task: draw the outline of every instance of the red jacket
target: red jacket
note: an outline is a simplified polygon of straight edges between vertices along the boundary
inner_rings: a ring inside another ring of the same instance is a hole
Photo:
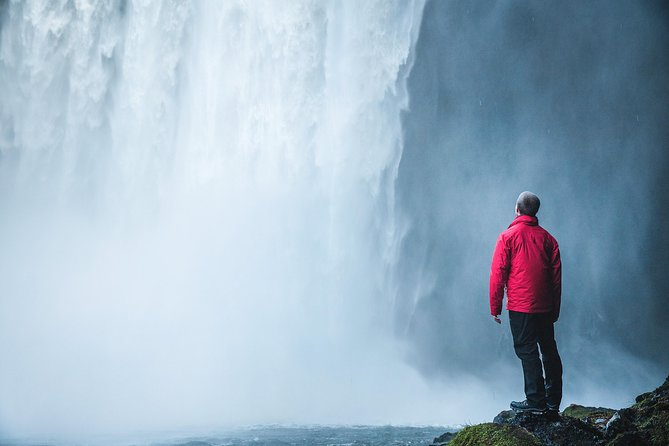
[[[501,314],[505,286],[507,295],[507,310],[528,313],[553,313],[554,321],[559,317],[561,294],[561,264],[558,243],[548,232],[539,225],[536,217],[521,215],[512,222],[508,229],[500,234],[496,244],[493,256],[490,277],[490,307],[492,316]]]

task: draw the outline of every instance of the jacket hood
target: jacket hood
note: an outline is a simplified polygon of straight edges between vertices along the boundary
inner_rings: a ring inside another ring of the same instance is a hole
[[[531,226],[537,226],[538,224],[538,218],[536,217],[524,215],[520,215],[515,218],[509,226],[509,228],[510,228],[515,225],[520,224],[525,224]]]

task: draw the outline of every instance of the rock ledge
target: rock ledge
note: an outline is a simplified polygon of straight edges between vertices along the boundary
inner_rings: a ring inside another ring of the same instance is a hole
[[[567,407],[563,412],[544,415],[517,414],[510,410],[502,412],[495,417],[492,423],[469,426],[456,433],[447,433],[434,439],[434,446],[522,445],[535,446],[559,446],[563,445],[586,446],[669,446],[669,376],[664,383],[653,391],[638,396],[633,406],[619,410],[597,407],[586,407],[573,404]]]

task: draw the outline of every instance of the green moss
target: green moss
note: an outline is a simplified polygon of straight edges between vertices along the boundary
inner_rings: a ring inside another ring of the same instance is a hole
[[[652,443],[656,445],[669,445],[669,412],[662,413],[659,413],[653,416],[641,425],[641,429],[647,431]]]
[[[654,445],[669,445],[669,376],[664,384],[653,391],[638,396],[635,403],[631,408],[639,431]]]
[[[521,427],[512,425],[502,425],[494,423],[486,423],[467,427],[462,430],[450,441],[449,446],[541,446],[541,442],[533,435],[525,429]]]
[[[562,414],[568,416],[579,419],[602,418],[610,418],[615,412],[615,410],[606,408],[598,407],[588,407],[572,404],[565,409]]]
[[[599,407],[589,407],[572,404],[565,409],[562,414],[563,416],[567,416],[578,419],[600,429],[603,429],[607,422],[614,414],[616,410]]]
[[[636,432],[632,433],[625,433],[619,434],[611,440],[605,443],[606,446],[619,446],[642,445],[647,445],[648,443],[645,438],[640,435]]]

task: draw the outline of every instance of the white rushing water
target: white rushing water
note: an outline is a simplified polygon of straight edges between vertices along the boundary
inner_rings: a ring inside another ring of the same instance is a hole
[[[408,104],[406,86],[424,1],[120,1],[59,1],[3,2],[0,42],[0,247],[0,346],[0,427],[4,433],[108,431],[265,422],[445,423],[475,411],[463,405],[451,415],[434,388],[430,389],[402,360],[401,341],[393,337],[394,266],[403,226],[395,218],[394,183],[402,149],[400,113]]]

